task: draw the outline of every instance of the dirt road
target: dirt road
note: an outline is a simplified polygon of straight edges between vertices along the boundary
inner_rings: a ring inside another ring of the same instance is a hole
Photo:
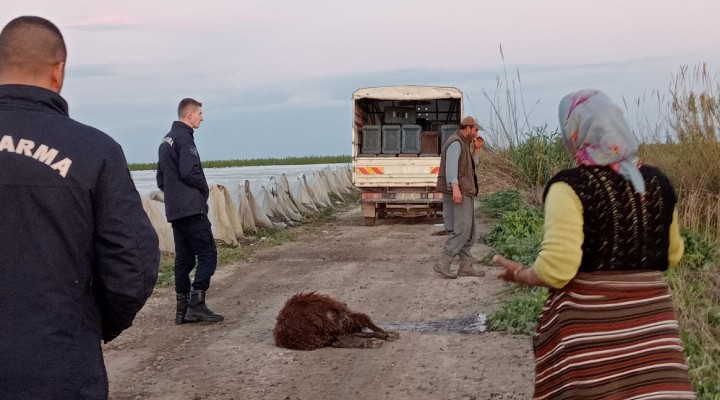
[[[364,227],[358,207],[340,214],[336,221],[319,228],[305,229],[295,241],[255,252],[250,260],[221,268],[215,274],[207,304],[227,317],[224,323],[174,325],[174,292],[168,288],[158,289],[135,321],[135,325],[103,349],[110,378],[110,399],[269,399],[276,400],[409,399],[413,400],[464,399],[528,399],[532,393],[533,365],[530,339],[498,333],[459,333],[435,331],[400,330],[401,338],[378,349],[348,349],[326,348],[309,352],[292,351],[275,347],[272,338],[275,317],[286,300],[296,292],[310,290],[327,294],[344,302],[354,311],[368,313],[379,325],[442,326],[443,320],[488,313],[496,307],[505,288],[490,269],[485,277],[448,280],[431,271],[432,264],[445,238],[432,235],[440,229],[435,221],[394,218],[379,221],[376,227]],[[489,250],[479,243],[474,248],[474,256],[481,257]],[[480,221],[480,230],[487,229],[487,223]]]

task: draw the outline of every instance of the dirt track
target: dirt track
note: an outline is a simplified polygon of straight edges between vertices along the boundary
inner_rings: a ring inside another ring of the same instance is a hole
[[[487,267],[488,274],[481,278],[443,279],[430,268],[445,238],[432,235],[442,228],[432,225],[441,221],[394,218],[379,221],[376,227],[364,227],[358,206],[339,215],[336,221],[317,229],[306,229],[292,242],[256,252],[250,260],[221,268],[215,273],[207,304],[227,317],[224,323],[174,325],[174,292],[167,288],[158,289],[137,318],[133,327],[104,348],[110,383],[110,399],[264,399],[281,400],[402,399],[528,399],[532,393],[533,367],[530,339],[498,333],[467,334],[400,330],[401,338],[378,349],[348,349],[326,348],[310,352],[292,351],[275,347],[272,338],[275,317],[287,298],[299,291],[311,290],[330,295],[348,304],[351,309],[369,314],[377,324],[409,324],[425,321],[437,321],[489,312],[497,307],[504,285],[494,277],[495,271]],[[481,257],[489,250],[479,243],[474,248],[474,256]],[[479,222],[480,231],[487,229],[487,223]]]

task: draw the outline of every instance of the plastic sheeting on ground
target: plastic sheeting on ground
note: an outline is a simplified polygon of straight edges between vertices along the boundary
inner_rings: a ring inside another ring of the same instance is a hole
[[[282,174],[276,188],[277,192],[277,196],[281,199],[281,203],[287,208],[290,218],[298,222],[303,222],[302,212],[300,211],[292,197],[288,180],[286,174]]]
[[[255,232],[259,228],[283,228],[304,221],[303,214],[313,213],[328,207],[333,207],[331,195],[344,202],[343,194],[350,194],[354,189],[350,179],[350,166],[346,164],[326,164],[322,165],[250,167],[210,169],[205,170],[210,190],[208,216],[212,224],[214,238],[230,246],[236,246],[245,236],[245,232]],[[144,208],[158,234],[161,251],[174,252],[174,244],[171,225],[167,222],[164,211],[164,195],[156,186],[155,171],[134,171],[132,175],[137,188],[141,195]]]
[[[209,208],[208,217],[212,224],[212,231],[215,238],[222,241],[228,245],[237,245],[237,239],[245,238],[240,221],[240,214],[226,187],[222,185],[210,185],[210,193],[208,201]]]
[[[167,222],[163,203],[148,197],[141,197],[143,209],[149,217],[150,221],[158,236],[159,242],[159,249],[163,252],[174,252],[174,239],[171,225]]]
[[[246,191],[245,187],[247,186],[249,191],[249,181],[245,181],[242,187],[238,192],[237,198],[238,200],[238,211],[240,218],[241,225],[243,228],[245,230],[253,232],[257,231],[257,227],[255,221],[250,205]]]

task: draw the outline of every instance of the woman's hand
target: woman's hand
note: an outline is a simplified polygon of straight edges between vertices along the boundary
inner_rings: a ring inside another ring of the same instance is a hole
[[[516,281],[516,277],[524,267],[521,263],[508,259],[503,256],[498,254],[498,255],[493,256],[492,260],[495,264],[504,268],[497,276],[499,278],[511,282]]]
[[[521,285],[540,286],[548,287],[548,285],[539,278],[535,272],[534,268],[527,268],[521,263],[508,259],[501,255],[495,255],[492,259],[496,265],[503,267],[503,271],[498,274],[497,277],[509,282],[515,282]]]

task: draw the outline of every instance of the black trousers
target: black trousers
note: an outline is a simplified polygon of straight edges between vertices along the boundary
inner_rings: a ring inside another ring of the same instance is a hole
[[[192,216],[172,221],[173,234],[175,245],[175,263],[174,268],[176,293],[188,293],[191,289],[206,290],[210,287],[210,280],[216,269],[217,263],[217,251],[211,228],[210,222],[205,214]],[[191,286],[190,273],[196,267],[195,276]]]

